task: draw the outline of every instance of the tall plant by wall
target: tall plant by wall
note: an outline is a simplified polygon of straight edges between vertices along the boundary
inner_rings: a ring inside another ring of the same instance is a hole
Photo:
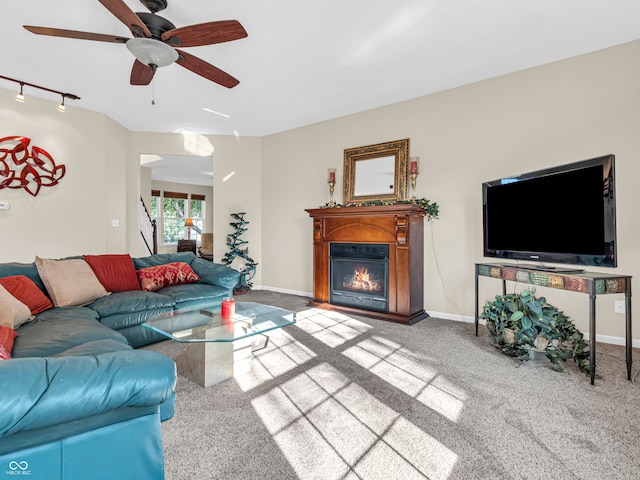
[[[246,227],[250,222],[244,219],[246,212],[239,212],[230,214],[234,221],[228,224],[235,230],[227,236],[226,244],[230,248],[221,261],[221,263],[228,266],[232,266],[232,262],[236,261],[236,267],[240,272],[240,277],[238,283],[234,288],[234,294],[240,294],[245,293],[251,290],[252,285],[251,281],[254,277],[256,273],[256,268],[258,264],[249,256],[249,248],[247,247],[248,241],[241,238],[248,228]]]
[[[534,292],[526,290],[521,293],[513,293],[495,296],[495,300],[486,302],[481,315],[486,321],[490,343],[506,354],[524,360],[529,360],[531,351],[543,352],[557,369],[561,368],[559,360],[573,359],[580,371],[589,375],[589,353],[582,334],[564,313],[546,302],[544,297],[536,298]]]

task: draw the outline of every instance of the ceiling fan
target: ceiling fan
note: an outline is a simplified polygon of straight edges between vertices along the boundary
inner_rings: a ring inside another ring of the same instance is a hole
[[[187,69],[205,78],[228,88],[235,86],[240,82],[229,74],[197,57],[175,48],[201,46],[231,41],[247,37],[247,32],[237,20],[216,21],[176,28],[173,23],[156,14],[167,7],[167,0],[139,0],[152,13],[142,12],[134,12],[121,0],[98,0],[108,10],[130,29],[133,38],[129,38],[95,33],[25,25],[24,28],[33,33],[43,35],[125,44],[136,58],[131,72],[130,81],[131,85],[148,85],[152,80],[157,68],[169,65],[174,62]]]

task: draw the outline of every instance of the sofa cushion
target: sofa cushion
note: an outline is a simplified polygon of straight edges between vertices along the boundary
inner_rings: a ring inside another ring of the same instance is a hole
[[[100,319],[100,322],[104,325],[121,333],[125,336],[131,345],[135,347],[135,345],[131,344],[129,335],[123,331],[124,329],[133,328],[146,329],[140,325],[145,322],[156,317],[170,314],[175,310],[172,306],[153,309],[150,309],[133,312],[114,314]]]
[[[140,290],[140,286],[131,256],[127,254],[107,254],[103,255],[84,255],[84,259],[89,265],[100,282],[108,292],[117,292],[135,290]]]
[[[0,326],[3,326],[15,329],[19,327],[32,318],[31,312],[28,306],[21,302],[12,295],[0,284]]]
[[[12,385],[3,394],[3,413],[0,417],[0,435],[6,436],[16,433],[81,421],[103,413],[116,412],[124,408],[139,408],[150,407],[156,410],[160,404],[174,399],[176,369],[174,361],[162,353],[146,350],[129,350],[94,354],[77,357],[64,356],[49,358],[18,359],[11,362],[0,362],[0,385]],[[45,473],[37,478],[47,478]],[[123,460],[115,457],[114,461]]]
[[[50,300],[40,289],[32,279],[24,275],[14,275],[0,278],[0,285],[4,286],[10,294],[29,307],[32,315],[36,315],[41,312],[54,307]]]
[[[139,291],[116,292],[108,296],[102,297],[86,306],[96,312],[101,319],[117,314],[138,312],[148,310],[154,310],[160,308],[173,308],[175,301],[172,297],[160,293],[137,290]]]
[[[237,270],[225,265],[215,263],[201,259],[195,259],[191,262],[191,266],[196,273],[200,278],[199,283],[205,283],[224,287],[231,289],[237,285],[240,274]]]
[[[11,354],[14,344],[14,340],[18,333],[11,327],[0,325],[0,360],[13,358],[11,356]]]
[[[186,262],[172,262],[172,263],[144,268],[137,271],[137,275],[140,281],[140,284],[143,290],[154,292],[168,286],[173,285],[193,283],[201,279]]]
[[[56,355],[56,357],[67,356],[81,356],[94,355],[119,351],[125,351],[132,350],[132,347],[119,341],[116,341],[112,339],[103,339],[101,340],[97,340],[73,347]]]
[[[229,290],[222,287],[205,284],[191,284],[189,285],[178,285],[166,287],[158,292],[168,296],[175,300],[174,310],[186,311],[219,307],[223,298],[229,296]]]
[[[71,259],[55,260],[36,257],[36,265],[40,276],[53,302],[56,307],[85,305],[108,293],[100,283],[87,262],[82,259]]]
[[[84,306],[72,306],[66,307],[54,308],[43,312],[37,315],[36,318],[41,321],[60,321],[69,318],[84,318],[96,320],[99,320],[99,314],[94,310]]]
[[[92,341],[108,339],[127,344],[126,338],[114,330],[103,325],[92,317],[91,310],[83,307],[63,307],[41,313],[34,321],[25,324],[18,329],[18,336],[14,344],[13,358],[36,357],[45,357],[57,355],[72,348]],[[58,315],[49,315],[49,319],[44,320],[45,314],[58,310]]]

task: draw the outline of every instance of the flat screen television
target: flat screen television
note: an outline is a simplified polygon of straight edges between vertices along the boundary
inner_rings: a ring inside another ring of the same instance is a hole
[[[570,271],[576,269],[547,266],[545,262],[575,265],[617,267],[616,243],[615,160],[614,154],[600,157],[483,183],[483,218],[484,256],[536,262],[532,266],[545,270]]]

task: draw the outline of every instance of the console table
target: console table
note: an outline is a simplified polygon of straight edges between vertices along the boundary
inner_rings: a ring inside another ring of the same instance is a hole
[[[177,252],[192,252],[196,255],[196,240],[191,240],[179,239],[177,245]]]
[[[475,268],[475,333],[478,337],[479,311],[478,300],[478,281],[480,276],[501,279],[503,295],[506,294],[506,280],[534,285],[584,293],[589,295],[589,326],[590,376],[591,384],[594,385],[596,366],[595,360],[596,350],[596,296],[602,294],[625,294],[626,350],[627,378],[631,381],[632,352],[631,280],[632,276],[594,272],[573,272],[548,270],[542,270],[524,265],[508,264],[496,264],[476,263]]]

